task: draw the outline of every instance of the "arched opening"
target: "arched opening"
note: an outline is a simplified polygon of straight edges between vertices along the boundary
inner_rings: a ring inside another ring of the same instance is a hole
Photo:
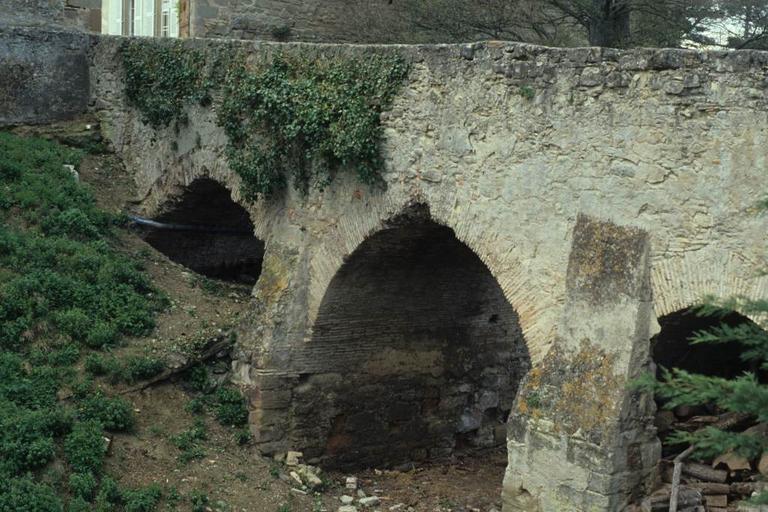
[[[742,347],[736,343],[713,344],[709,343],[692,343],[691,339],[698,333],[705,332],[722,325],[726,325],[735,328],[746,323],[754,326],[751,320],[736,312],[732,312],[724,316],[701,316],[691,309],[685,309],[660,318],[661,331],[652,340],[652,354],[657,367],[657,376],[661,377],[662,368],[678,368],[693,373],[730,379],[749,371],[754,372],[765,383],[767,375],[754,363],[741,360]],[[662,441],[663,455],[669,457],[683,450],[686,446],[677,445],[667,442],[668,436],[677,430],[690,431],[717,423],[723,413],[714,403],[694,407],[682,406],[669,411],[664,409],[664,404],[657,399],[656,427]]]
[[[472,251],[455,237],[453,231],[430,220],[427,208],[417,208],[391,222],[390,226],[367,239],[347,260],[331,282],[321,305],[311,341],[295,357],[301,380],[293,394],[293,430],[307,457],[316,458],[329,467],[386,467],[408,462],[442,458],[463,450],[505,445],[506,423],[521,378],[529,368],[529,358],[517,316],[490,271]]]
[[[735,328],[744,323],[753,323],[749,319],[733,311],[725,316],[700,316],[690,309],[685,309],[659,318],[661,332],[652,340],[653,356],[656,365],[667,368],[679,368],[694,373],[727,378],[732,378],[750,370],[756,370],[741,360],[738,348],[735,344],[693,344],[690,340],[696,333],[709,330],[724,324]]]
[[[232,200],[229,190],[212,179],[201,178],[194,181],[179,195],[163,206],[163,212],[153,220],[135,219],[141,227],[145,241],[172,260],[204,276],[231,282],[251,285],[255,284],[260,274],[265,244],[254,236],[254,228],[247,211]]]

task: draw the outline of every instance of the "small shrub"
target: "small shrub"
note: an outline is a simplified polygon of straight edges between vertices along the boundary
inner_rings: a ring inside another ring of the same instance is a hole
[[[181,501],[182,497],[177,488],[172,486],[168,491],[166,498],[166,502],[169,508],[175,509],[179,502]]]
[[[88,329],[83,341],[86,346],[95,349],[101,349],[105,347],[114,345],[117,341],[119,337],[116,327],[111,323],[103,321],[96,321]]]
[[[34,350],[29,355],[31,363],[37,365],[66,366],[74,365],[80,358],[80,350],[76,344],[69,343],[60,348],[46,351]]]
[[[261,196],[270,196],[285,186],[290,176],[296,188],[305,193],[312,186],[323,187],[330,181],[337,170],[355,171],[360,181],[367,184],[379,184],[383,161],[380,148],[382,128],[379,115],[391,102],[408,73],[408,64],[398,55],[369,55],[364,58],[314,57],[281,54],[253,68],[236,59],[226,68],[221,104],[216,107],[219,120],[228,137],[227,157],[230,168],[243,179],[243,196],[253,200]]]
[[[93,354],[89,354],[85,359],[84,364],[84,368],[86,372],[94,376],[102,376],[111,374],[119,370],[119,364],[114,357],[108,357],[102,354],[95,353]]]
[[[81,418],[85,420],[94,420],[99,422],[106,430],[115,431],[128,431],[132,429],[134,425],[134,419],[131,405],[125,400],[121,398],[111,398],[104,396],[101,392],[97,392],[81,401],[78,408],[78,413]]]
[[[248,410],[245,399],[237,389],[231,388],[221,388],[216,391],[215,398],[216,403],[215,414],[217,419],[222,425],[229,426],[241,426],[247,423],[248,417]]]
[[[72,499],[67,506],[67,512],[90,512],[91,508],[87,500],[79,496]]]
[[[190,413],[196,415],[204,413],[204,401],[199,398],[194,398],[189,401],[185,406],[185,410]]]
[[[111,477],[103,477],[101,483],[98,494],[94,502],[94,507],[97,512],[109,512],[115,509],[122,499],[122,493],[116,482]]]
[[[98,487],[98,483],[93,473],[89,471],[90,472],[78,473],[72,473],[69,478],[69,489],[73,496],[89,501],[93,498]]]
[[[165,368],[164,362],[158,359],[149,357],[131,357],[126,360],[124,367],[123,376],[126,381],[130,383],[151,378],[162,372]]]
[[[192,507],[192,512],[205,512],[209,501],[207,494],[201,491],[193,490],[190,496],[190,500]]]
[[[207,393],[211,392],[215,387],[215,385],[210,378],[207,369],[204,365],[196,365],[185,372],[185,382],[192,390]]]
[[[75,424],[72,431],[66,438],[64,442],[64,449],[67,460],[75,471],[83,473],[90,472],[99,474],[106,452],[106,446],[103,436],[102,426],[99,422],[91,420],[82,422]]]
[[[23,511],[28,512],[62,512],[64,507],[60,499],[49,485],[34,482],[30,476],[14,478],[0,478],[0,511],[7,512]]]
[[[522,97],[529,101],[534,99],[535,97],[535,93],[534,89],[530,86],[524,85],[519,88],[519,92]]]
[[[178,458],[180,462],[185,463],[194,460],[203,458],[206,454],[199,442],[207,439],[207,430],[202,419],[198,419],[192,427],[172,437],[171,441],[181,452]]]
[[[239,445],[243,446],[248,444],[253,440],[253,436],[248,428],[242,428],[235,431],[234,436],[235,442]]]
[[[122,496],[125,512],[150,512],[154,511],[162,495],[162,491],[158,485],[154,484],[143,488],[132,490],[127,490],[123,491]]]

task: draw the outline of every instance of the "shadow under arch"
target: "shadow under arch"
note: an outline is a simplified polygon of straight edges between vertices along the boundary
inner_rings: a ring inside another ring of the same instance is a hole
[[[451,229],[433,222],[426,207],[416,205],[387,223],[384,228],[363,241],[337,272],[323,296],[311,339],[293,358],[300,379],[291,397],[294,445],[302,447],[305,455],[331,467],[384,467],[411,461],[441,458],[463,449],[504,445],[506,441],[506,421],[513,404],[520,381],[531,365],[517,314],[506,299],[501,287],[481,259],[456,237]]]
[[[746,372],[754,373],[762,384],[768,382],[768,372],[761,369],[759,363],[744,361],[741,357],[744,347],[735,342],[711,344],[712,343],[694,344],[689,340],[700,332],[705,332],[722,325],[737,329],[743,326],[749,329],[763,330],[759,325],[740,313],[732,311],[722,316],[701,316],[696,313],[695,308],[685,308],[658,318],[661,329],[651,340],[652,358],[657,367],[657,376],[661,377],[663,368],[669,369],[676,368],[692,373],[721,378],[732,379],[740,376]],[[674,431],[673,423],[687,420],[694,416],[708,416],[722,413],[714,403],[693,407],[680,407],[671,412],[657,413],[656,424],[659,436],[663,440]],[[679,453],[686,446],[663,443],[663,455],[667,457]],[[657,407],[663,408],[663,402],[657,398]]]
[[[142,237],[150,245],[173,261],[207,277],[248,285],[255,284],[260,274],[266,244],[254,235],[254,226],[247,211],[232,199],[230,191],[217,181],[206,177],[196,179],[183,189],[181,193],[165,202],[161,208],[161,212],[152,221],[141,225]]]

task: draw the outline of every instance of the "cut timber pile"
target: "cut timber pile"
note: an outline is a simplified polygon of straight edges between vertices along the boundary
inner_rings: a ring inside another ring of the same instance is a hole
[[[672,411],[661,410],[657,413],[656,424],[663,444],[665,456],[660,465],[660,483],[656,491],[642,502],[639,509],[645,512],[723,512],[740,510],[738,503],[765,489],[764,481],[768,475],[768,452],[756,460],[748,460],[733,453],[724,453],[712,460],[696,461],[688,459],[694,449],[688,448],[681,452],[679,446],[672,446],[663,441],[674,431],[692,432],[710,426],[723,430],[750,433],[760,436],[768,436],[768,424],[757,424],[752,416],[738,413],[706,414],[695,414],[706,411],[683,407],[679,407]]]

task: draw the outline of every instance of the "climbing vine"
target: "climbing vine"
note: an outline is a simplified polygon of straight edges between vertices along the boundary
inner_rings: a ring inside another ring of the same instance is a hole
[[[181,42],[177,41],[160,44],[149,41],[133,40],[125,43],[122,49],[122,57],[126,80],[126,94],[129,102],[143,114],[145,122],[156,128],[167,126],[173,122],[185,120],[184,107],[188,102],[208,102],[210,98],[208,93],[210,85],[205,72],[205,56],[202,51],[185,48]]]
[[[232,46],[208,56],[209,66],[205,66],[206,56],[199,51],[185,48],[179,43],[171,45],[143,42],[128,43],[123,53],[128,100],[143,113],[148,123],[155,127],[167,126],[173,120],[183,119],[183,105],[193,101],[204,101],[213,95],[217,98],[215,106],[218,122],[228,137],[226,154],[230,168],[242,178],[244,196],[252,200],[260,196],[270,196],[291,182],[305,194],[312,185],[321,187],[329,183],[336,171],[353,170],[363,183],[373,184],[379,181],[382,167],[380,113],[388,107],[408,73],[408,65],[401,56],[390,54],[376,54],[363,57],[302,55],[280,52],[253,65]]]
[[[321,57],[315,59],[285,55],[279,55],[250,71],[242,63],[232,67],[225,81],[224,96],[218,119],[229,137],[228,156],[232,169],[243,177],[246,195],[269,194],[284,186],[287,176],[292,175],[296,187],[305,192],[311,184],[325,186],[336,169],[354,168],[361,182],[370,184],[379,179],[382,164],[379,144],[381,137],[380,113],[390,102],[405,77],[407,66],[399,57],[375,55],[364,58]]]

